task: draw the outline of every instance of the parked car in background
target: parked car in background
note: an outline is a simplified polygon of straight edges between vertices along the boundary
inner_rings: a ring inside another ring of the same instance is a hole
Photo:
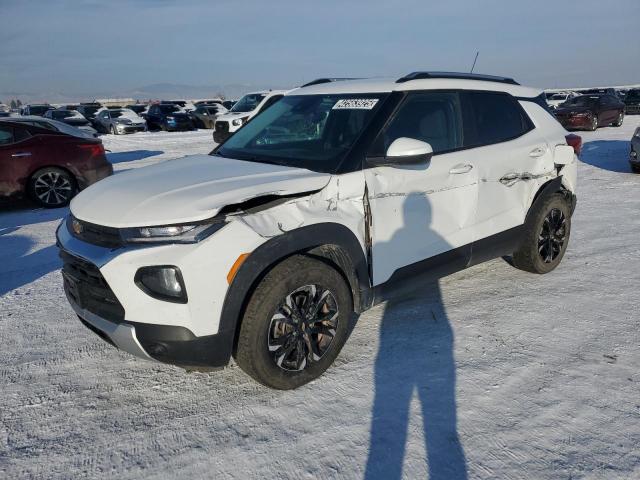
[[[55,108],[48,104],[29,104],[22,107],[21,111],[21,115],[26,116],[42,116],[49,110]]]
[[[130,104],[132,105],[127,105],[123,108],[129,109],[133,111],[137,114],[139,115],[142,113],[146,112],[147,108],[148,110],[148,105],[146,104]]]
[[[195,155],[121,173],[81,193],[71,204],[69,217],[57,229],[65,295],[84,325],[109,343],[141,358],[188,367],[224,367],[233,355],[240,368],[257,381],[272,388],[293,389],[317,378],[333,363],[349,335],[354,316],[385,300],[422,292],[436,278],[507,254],[516,268],[541,275],[553,271],[562,260],[570,240],[578,161],[564,130],[546,110],[541,90],[524,87],[509,78],[435,72],[418,72],[399,79],[373,79],[317,84],[295,90],[255,118],[210,155]]]
[[[633,136],[631,140],[630,151],[630,164],[631,168],[634,173],[640,173],[640,126],[635,131]]]
[[[188,114],[178,105],[174,103],[161,103],[150,106],[148,111],[145,116],[149,130],[182,131],[192,130],[195,128]]]
[[[12,114],[8,111],[4,111],[0,110],[0,118],[4,118],[12,116],[10,115]]]
[[[89,121],[94,125],[94,121],[96,113],[103,108],[101,104],[96,102],[89,103],[82,103],[78,106],[77,111],[85,117]]]
[[[88,133],[95,137],[97,135],[97,131],[92,126],[91,122],[84,117],[83,115],[76,111],[70,110],[54,109],[56,110],[50,110],[45,113],[43,117],[59,121],[75,127]]]
[[[244,96],[226,113],[219,116],[216,120],[214,128],[213,137],[214,142],[221,143],[231,136],[246,123],[252,118],[282,98],[287,91],[285,90],[269,90],[249,93]]]
[[[581,95],[569,100],[555,110],[554,113],[557,119],[567,130],[580,129],[584,129],[594,131],[601,126],[614,126],[618,127],[622,125],[624,118],[624,104],[616,96],[605,94],[595,94],[591,95]]]
[[[58,105],[57,108],[59,110],[70,110],[77,111],[79,104],[60,104],[62,105]]]
[[[196,128],[204,128],[209,129],[214,128],[215,121],[218,116],[227,112],[227,109],[218,103],[210,105],[198,105],[195,110],[189,113],[193,123]]]
[[[215,105],[220,104],[221,106],[224,102],[220,99],[212,99],[210,100],[201,100],[197,101],[192,104],[196,107],[201,106]]]
[[[575,92],[559,92],[554,94],[547,98],[547,103],[552,110],[554,110],[567,101],[578,96]]]
[[[9,113],[10,111],[10,107],[7,105],[3,103],[0,103],[0,113]]]
[[[640,114],[640,89],[632,89],[627,92],[623,101],[625,106],[625,114]]]
[[[226,100],[222,102],[222,105],[228,110],[229,110],[238,102],[231,100]]]
[[[64,123],[32,116],[26,117],[0,119],[0,197],[7,199],[28,196],[40,205],[49,208],[66,206],[77,192],[113,173],[112,164],[107,160],[101,140],[95,138],[79,130]]]
[[[103,109],[98,112],[94,120],[94,124],[101,133],[110,133],[115,135],[129,133],[141,132],[147,130],[147,125],[146,121],[132,110],[124,108],[116,108],[112,109]]]

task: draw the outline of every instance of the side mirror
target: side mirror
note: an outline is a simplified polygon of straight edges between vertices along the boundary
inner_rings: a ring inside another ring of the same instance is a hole
[[[404,137],[400,137],[393,141],[387,150],[385,157],[368,159],[370,163],[379,166],[418,165],[424,165],[428,163],[433,155],[433,150],[430,144],[420,140]]]

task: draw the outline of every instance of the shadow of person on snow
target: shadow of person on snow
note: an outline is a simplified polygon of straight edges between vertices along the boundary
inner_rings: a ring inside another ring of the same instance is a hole
[[[35,245],[34,241],[27,236],[13,233],[19,230],[21,225],[14,225],[15,221],[0,218],[0,297],[16,289],[29,284],[61,267],[61,262],[58,256],[56,245],[50,245],[29,253]],[[45,211],[47,220],[58,218],[55,211]],[[41,223],[33,219],[25,218],[22,223],[26,224]],[[58,209],[62,212],[67,209]]]
[[[372,413],[369,450],[365,479],[401,479],[412,399],[415,395],[420,403],[427,461],[430,480],[442,479],[455,480],[467,478],[465,455],[458,436],[455,393],[456,377],[453,348],[454,337],[443,303],[437,277],[431,280],[414,282],[416,290],[402,300],[392,300],[386,304],[380,328],[379,349],[375,363],[375,395]],[[408,195],[403,205],[404,226],[386,244],[374,246],[378,251],[376,258],[397,258],[399,253],[420,241],[440,243],[444,240],[431,231],[425,236],[424,222],[431,224],[430,202],[423,194]]]

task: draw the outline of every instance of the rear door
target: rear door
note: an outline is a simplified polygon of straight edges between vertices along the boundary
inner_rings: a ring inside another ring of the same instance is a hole
[[[555,175],[552,148],[526,114],[516,99],[507,93],[497,92],[476,92],[471,91],[463,94],[465,109],[465,146],[470,148],[467,152],[477,169],[479,197],[473,237],[475,241],[501,233],[523,224],[530,200],[541,184]]]

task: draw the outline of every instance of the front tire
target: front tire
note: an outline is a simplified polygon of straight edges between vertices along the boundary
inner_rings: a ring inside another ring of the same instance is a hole
[[[317,378],[324,373],[338,355],[348,336],[349,324],[353,311],[353,304],[350,290],[340,273],[322,261],[296,254],[274,267],[257,286],[248,303],[241,326],[235,359],[239,366],[255,380],[269,387],[284,390],[297,388]]]
[[[516,268],[533,273],[542,274],[547,273],[555,269],[561,261],[568,245],[571,227],[571,207],[563,194],[555,193],[542,201],[535,211],[531,212],[526,224],[523,241],[520,247],[513,255],[513,264]]]
[[[594,114],[591,121],[589,128],[590,131],[596,131],[598,127],[598,118],[597,114]]]
[[[110,133],[114,135],[117,135],[118,133],[116,127],[112,124],[110,127]]]
[[[31,198],[42,207],[49,208],[57,208],[67,206],[77,191],[77,187],[76,182],[72,175],[66,171],[57,168],[49,167],[36,171],[32,176],[29,182],[28,192]]]

